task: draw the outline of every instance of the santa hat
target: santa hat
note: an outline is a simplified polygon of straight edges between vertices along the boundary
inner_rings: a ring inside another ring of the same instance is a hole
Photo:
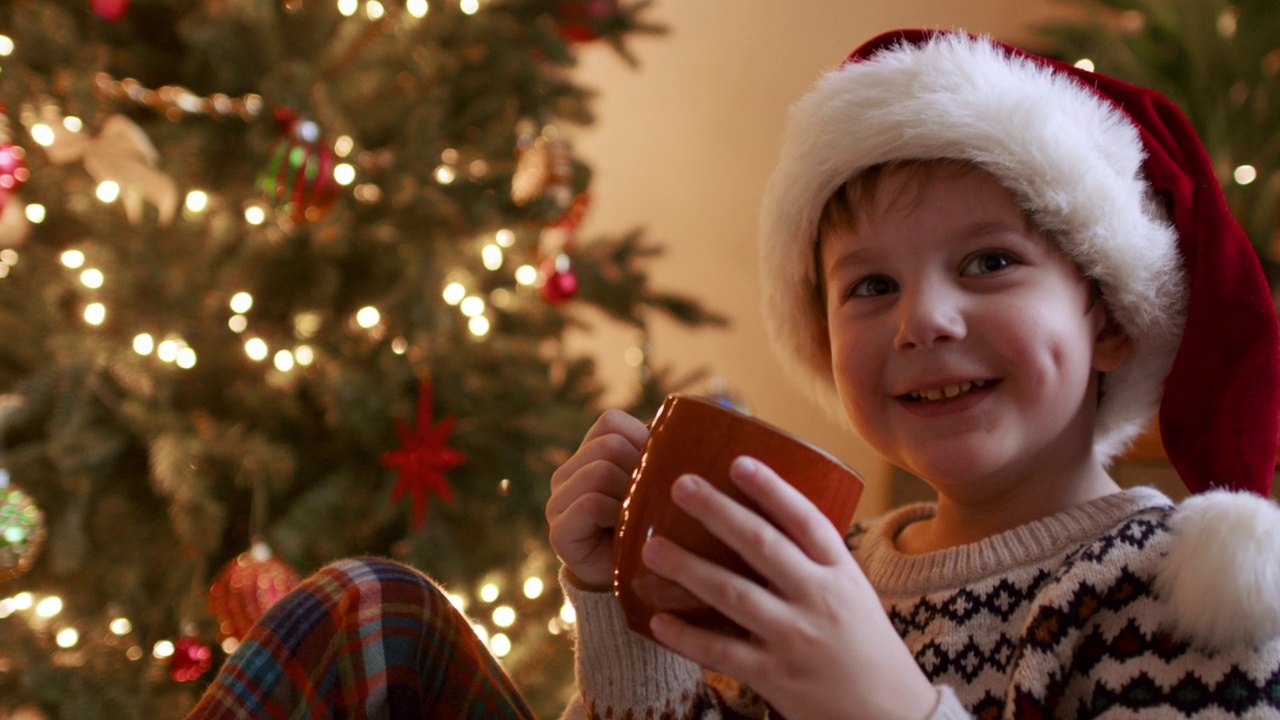
[[[761,214],[764,308],[771,340],[785,362],[819,401],[840,412],[825,337],[825,321],[814,299],[816,226],[825,203],[842,184],[869,166],[896,160],[957,159],[974,163],[999,179],[1099,287],[1110,310],[1134,342],[1126,361],[1104,377],[1095,438],[1095,451],[1106,461],[1123,451],[1159,408],[1163,442],[1174,467],[1192,493],[1218,486],[1266,494],[1275,468],[1280,419],[1280,340],[1271,294],[1248,238],[1230,214],[1206,152],[1182,112],[1157,93],[963,32],[906,30],[882,34],[855,51],[793,106],[779,163],[766,189]]]

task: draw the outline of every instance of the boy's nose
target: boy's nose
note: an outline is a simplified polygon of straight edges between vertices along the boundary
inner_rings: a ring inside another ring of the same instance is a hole
[[[937,344],[963,339],[965,332],[965,324],[960,299],[944,288],[919,287],[909,290],[904,290],[898,300],[898,330],[895,340],[895,348],[901,350],[932,347]]]

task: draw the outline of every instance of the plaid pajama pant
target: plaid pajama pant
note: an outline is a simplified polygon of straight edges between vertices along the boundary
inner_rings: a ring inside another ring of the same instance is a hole
[[[388,559],[363,558],[338,561],[310,576],[266,613],[225,663],[187,720],[222,720],[232,718],[394,720],[421,718],[530,718],[534,717],[514,685],[439,588],[420,572]]]

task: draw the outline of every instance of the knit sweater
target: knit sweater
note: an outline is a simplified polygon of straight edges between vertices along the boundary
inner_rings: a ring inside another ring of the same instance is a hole
[[[933,504],[912,505],[892,512],[878,522],[855,525],[846,536],[848,546],[881,599],[885,611],[926,675],[940,690],[933,718],[1219,718],[1280,718],[1280,639],[1209,648],[1170,631],[1179,624],[1155,590],[1155,577],[1173,536],[1168,525],[1175,506],[1155,489],[1137,488],[1104,497],[974,543],[922,555],[906,555],[895,549],[894,538],[907,524],[933,516]],[[767,703],[730,680],[706,674],[689,661],[628,631],[612,595],[565,587],[578,615],[578,695],[564,717],[639,718],[769,718]]]

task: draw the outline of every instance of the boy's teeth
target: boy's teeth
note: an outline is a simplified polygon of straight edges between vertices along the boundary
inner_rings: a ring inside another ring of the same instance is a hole
[[[953,398],[976,388],[980,388],[985,385],[985,381],[966,381],[958,384],[949,385],[939,388],[915,391],[909,393],[909,397],[916,400],[934,401]]]

